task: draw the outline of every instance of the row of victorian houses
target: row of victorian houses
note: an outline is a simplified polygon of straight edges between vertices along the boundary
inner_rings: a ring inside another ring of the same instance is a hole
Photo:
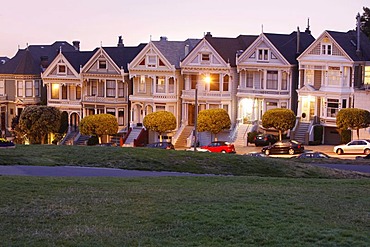
[[[195,118],[195,95],[197,91],[198,109],[222,108],[228,112],[232,123],[231,129],[221,133],[222,138],[245,145],[248,131],[261,129],[260,122],[265,111],[274,108],[291,108],[297,115],[296,127],[291,133],[293,137],[307,144],[313,138],[312,127],[321,124],[324,128],[323,142],[329,144],[337,144],[340,138],[335,123],[336,115],[340,109],[354,107],[370,110],[368,85],[370,84],[370,42],[368,37],[357,28],[347,32],[324,31],[316,40],[311,34],[308,26],[304,33],[298,30],[288,34],[261,33],[260,35],[240,35],[234,38],[213,37],[209,32],[201,39],[188,39],[184,41],[171,41],[164,37],[159,40],[131,47],[125,46],[120,36],[116,47],[99,47],[92,51],[81,51],[79,42],[56,42],[51,45],[32,45],[18,51],[14,57],[0,64],[0,109],[2,134],[9,137],[12,119],[20,113],[28,105],[44,103],[58,108],[68,116],[69,131],[77,133],[80,120],[84,117],[93,114],[106,113],[114,115],[118,119],[119,131],[124,136],[125,144],[133,145],[133,141],[141,132],[143,117],[152,112],[165,110],[173,113],[177,120],[177,129],[166,135],[176,145],[189,145]],[[199,138],[201,142],[209,142],[211,138],[205,132]],[[366,128],[361,135],[368,138],[370,134]],[[149,140],[154,141],[158,138],[153,135]]]

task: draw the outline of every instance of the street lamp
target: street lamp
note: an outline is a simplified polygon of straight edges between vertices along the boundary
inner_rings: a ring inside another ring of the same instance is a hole
[[[195,86],[195,112],[194,129],[193,136],[194,144],[193,142],[194,147],[194,151],[198,151],[196,150],[197,142],[197,128],[198,110],[198,79],[197,82]],[[211,79],[209,75],[207,75],[204,77],[204,81],[209,84],[211,81]]]

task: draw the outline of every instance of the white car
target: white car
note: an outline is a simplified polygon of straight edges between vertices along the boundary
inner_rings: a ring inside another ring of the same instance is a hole
[[[362,139],[364,140],[354,140],[346,144],[340,145],[334,147],[333,151],[339,155],[346,153],[355,153],[370,154],[370,140]]]

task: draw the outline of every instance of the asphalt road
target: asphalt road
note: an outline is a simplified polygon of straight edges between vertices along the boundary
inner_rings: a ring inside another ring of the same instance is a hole
[[[152,177],[175,176],[214,176],[209,174],[197,174],[174,172],[160,172],[150,171],[128,170],[109,168],[78,167],[72,166],[58,166],[54,167],[42,166],[28,166],[16,165],[14,166],[0,166],[0,175],[8,175],[31,176],[42,176],[65,177]]]

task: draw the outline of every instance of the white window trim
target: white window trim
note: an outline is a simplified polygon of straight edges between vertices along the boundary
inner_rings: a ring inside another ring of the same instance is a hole
[[[57,67],[57,74],[62,75],[66,75],[67,73],[67,66],[64,64],[58,64]],[[64,72],[61,72],[60,70],[60,66],[64,66],[64,70],[65,68]]]

